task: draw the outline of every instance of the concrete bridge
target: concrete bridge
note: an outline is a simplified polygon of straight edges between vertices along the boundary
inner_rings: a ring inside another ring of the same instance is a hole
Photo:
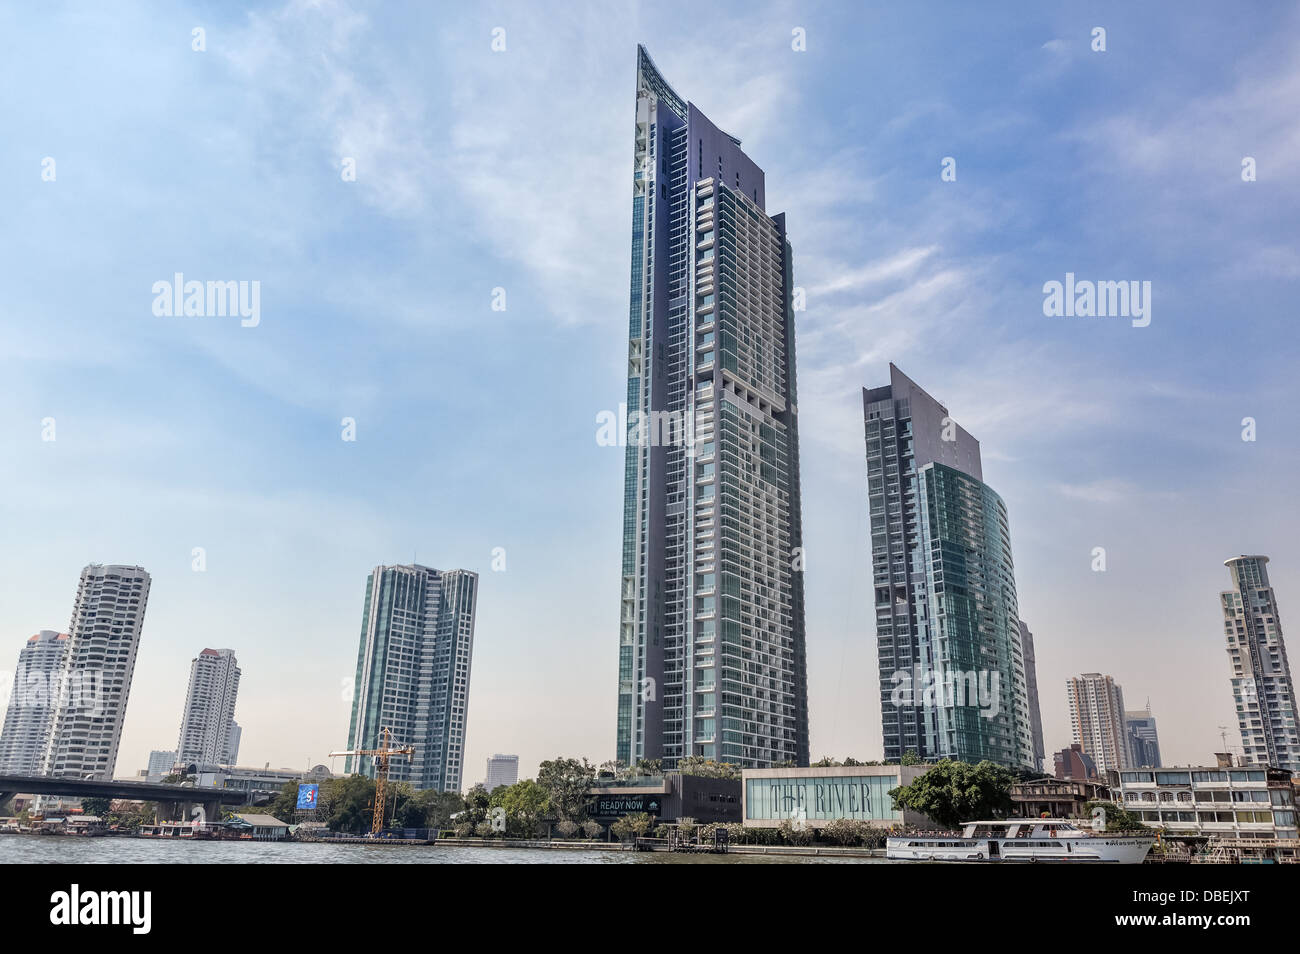
[[[85,798],[90,797],[136,800],[159,803],[159,820],[187,821],[192,819],[194,806],[201,806],[206,820],[220,820],[222,805],[245,805],[248,799],[244,793],[219,789],[170,784],[126,781],[10,775],[0,774],[0,806],[16,794],[25,793]]]

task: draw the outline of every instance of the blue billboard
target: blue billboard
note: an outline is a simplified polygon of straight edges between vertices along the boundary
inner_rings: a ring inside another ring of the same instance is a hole
[[[300,811],[308,811],[317,809],[319,789],[319,784],[300,784],[298,788],[298,793],[296,809]]]

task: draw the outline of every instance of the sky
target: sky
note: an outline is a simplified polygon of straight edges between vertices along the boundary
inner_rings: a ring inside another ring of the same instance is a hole
[[[0,10],[0,669],[12,669],[25,638],[42,629],[67,630],[79,570],[89,562],[143,564],[153,581],[116,774],[143,769],[150,750],[175,748],[191,658],[205,647],[235,648],[243,671],[237,711],[245,766],[304,767],[345,746],[366,576],[376,564],[418,562],[481,572],[468,721],[466,784],[478,781],[490,753],[519,753],[523,775],[553,756],[614,756],[623,450],[597,443],[597,417],[625,400],[636,44],[642,41],[674,88],[735,136],[766,173],[768,213],[785,212],[806,309],[797,318],[812,756],[881,758],[860,388],[887,383],[892,360],[981,442],[985,479],[1008,504],[1021,614],[1034,632],[1047,751],[1070,742],[1064,680],[1083,671],[1113,674],[1132,710],[1151,702],[1166,763],[1202,764],[1237,737],[1219,604],[1231,555],[1266,553],[1286,628],[1300,632],[1300,522],[1296,511],[1300,136],[1300,11],[1282,4],[1228,12],[1218,4],[975,5],[486,3],[469,8],[295,1],[285,4],[56,4]],[[1077,279],[1151,282],[1151,321],[1045,316],[1043,285]],[[155,315],[155,282],[185,280],[259,282],[258,317]]]

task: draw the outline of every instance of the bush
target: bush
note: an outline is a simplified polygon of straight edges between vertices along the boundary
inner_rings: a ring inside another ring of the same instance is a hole
[[[787,844],[794,846],[806,846],[812,843],[814,832],[806,823],[797,828],[790,819],[782,820],[780,830],[781,836]]]
[[[587,838],[591,839],[595,839],[601,836],[605,831],[604,826],[597,822],[589,819],[582,824],[582,829]]]
[[[474,827],[474,834],[481,838],[487,838],[493,836],[494,832],[491,822],[483,821]]]
[[[575,836],[579,830],[579,826],[576,822],[566,819],[557,823],[555,827],[556,832],[563,838],[571,838]]]

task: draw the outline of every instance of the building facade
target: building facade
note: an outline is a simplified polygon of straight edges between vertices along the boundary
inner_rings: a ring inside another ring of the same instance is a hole
[[[1137,768],[1159,766],[1161,761],[1156,721],[1149,707],[1144,710],[1126,712],[1125,717],[1126,730],[1131,758],[1130,767]]]
[[[1214,836],[1231,840],[1268,839],[1293,840],[1298,837],[1293,790],[1289,772],[1256,765],[1239,767],[1166,767],[1120,772],[1120,799],[1125,808],[1135,813],[1146,825],[1164,827],[1171,836]]]
[[[925,759],[950,758],[973,763],[986,759],[1008,767],[1037,769],[1007,513],[1003,500],[981,480],[947,465],[931,461],[915,473],[919,547],[912,554],[920,669],[932,676],[933,693],[921,693]]]
[[[817,830],[838,819],[865,821],[875,826],[888,828],[904,825],[926,828],[938,828],[927,816],[895,807],[889,791],[908,785],[930,768],[925,765],[909,766],[885,765],[881,766],[845,766],[744,770],[742,786],[743,824],[749,827],[777,828],[787,821]]]
[[[51,737],[61,674],[64,669],[70,644],[69,635],[47,630],[43,630],[29,638],[20,651],[17,667],[0,737],[0,773],[34,775],[41,771],[42,762]]]
[[[1066,748],[1053,753],[1054,776],[1061,780],[1092,780],[1101,778],[1094,760],[1086,753],[1080,744],[1074,743]]]
[[[809,760],[792,265],[783,215],[766,214],[764,173],[741,150],[739,140],[722,131],[669,87],[644,50],[638,47],[627,403],[616,757],[628,765],[657,758],[667,770],[692,754],[748,767]]]
[[[182,763],[234,764],[236,754],[230,750],[235,726],[234,715],[241,674],[233,649],[205,649],[193,659],[178,742],[177,760]]]
[[[1041,709],[1036,671],[1036,656],[1033,635],[1024,621],[1020,619],[1019,627],[1024,664],[1034,758],[1033,768],[1038,771],[1044,771],[1045,747],[1041,714]]]
[[[519,756],[513,755],[493,754],[487,761],[485,779],[485,789],[489,792],[502,785],[511,786],[518,782]]]
[[[147,767],[144,774],[149,781],[157,781],[171,774],[177,763],[177,752],[173,750],[151,750],[149,757]]]
[[[395,781],[407,781],[417,788],[456,792],[461,790],[478,581],[478,574],[464,570],[443,571],[420,565],[376,566],[367,583],[349,737],[349,749],[376,749],[383,741],[383,729],[389,729],[393,745],[414,747],[413,756],[392,758],[388,777]],[[347,759],[346,771],[374,776],[373,758],[366,756]]]
[[[639,777],[625,780],[599,779],[588,792],[587,815],[606,824],[630,814],[646,813],[657,822],[676,822],[687,817],[700,824],[721,823],[736,823],[741,821],[741,780],[669,773],[663,775]]]
[[[1128,736],[1125,726],[1125,712],[1122,689],[1111,676],[1098,673],[1089,673],[1067,679],[1067,693],[1073,740],[1091,757],[1099,773],[1118,771],[1129,766],[1131,758],[1128,748]]]
[[[76,778],[111,779],[115,770],[121,735],[152,578],[141,566],[87,565],[81,574],[69,629],[69,647],[63,666],[61,692],[56,704],[50,739],[42,764],[42,774]]]
[[[899,699],[894,690],[905,680],[915,681],[917,667],[929,672],[931,662],[922,657],[917,609],[922,581],[914,577],[914,562],[920,543],[916,474],[926,465],[937,461],[979,480],[983,476],[979,442],[952,420],[943,406],[891,363],[889,385],[863,390],[869,512],[871,529],[873,585],[885,761],[897,761],[910,750],[923,759],[930,758],[925,708],[910,697]]]
[[[1232,589],[1221,593],[1221,606],[1232,673],[1232,685],[1245,761],[1300,773],[1300,729],[1296,722],[1296,698],[1285,647],[1275,593],[1269,582],[1266,556],[1242,556],[1225,561],[1232,580]]]

